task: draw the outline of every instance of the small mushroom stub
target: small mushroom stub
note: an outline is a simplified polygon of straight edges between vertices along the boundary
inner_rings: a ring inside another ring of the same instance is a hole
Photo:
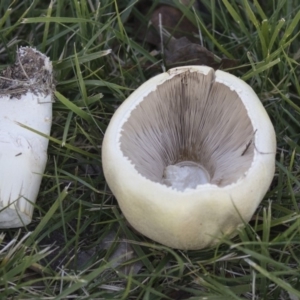
[[[274,128],[263,106],[252,88],[240,79],[228,73],[203,66],[186,66],[170,70],[147,81],[128,97],[113,116],[105,134],[102,151],[102,160],[105,177],[126,218],[133,227],[146,236],[162,244],[179,249],[198,249],[215,245],[223,235],[233,237],[237,232],[237,228],[249,221],[268,189],[274,175],[276,144]]]
[[[47,155],[48,139],[30,130],[32,129],[46,135],[50,134],[52,119],[52,99],[54,86],[52,64],[48,57],[33,48],[27,47],[20,47],[17,52],[15,64],[3,70],[0,75],[0,196],[0,228],[7,228],[24,226],[31,222],[34,206],[39,190],[47,159]],[[22,127],[23,124],[31,129]]]

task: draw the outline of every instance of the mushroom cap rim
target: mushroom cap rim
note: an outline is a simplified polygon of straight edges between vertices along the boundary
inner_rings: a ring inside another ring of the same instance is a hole
[[[227,191],[242,185],[250,177],[252,173],[256,171],[257,162],[270,156],[272,161],[276,151],[276,142],[274,129],[269,118],[256,94],[250,86],[242,80],[233,75],[220,70],[215,71],[215,81],[223,84],[238,94],[246,109],[254,130],[253,143],[255,144],[253,161],[247,172],[235,182],[222,187],[210,183],[200,184],[195,188],[187,188],[182,191],[151,180],[139,173],[129,158],[124,155],[121,149],[121,144],[120,140],[122,133],[122,126],[129,118],[131,113],[134,109],[147,95],[156,90],[158,86],[175,76],[185,72],[197,72],[206,75],[213,69],[206,66],[184,66],[171,69],[148,80],[136,90],[125,100],[120,108],[114,114],[108,129],[110,132],[114,130],[114,143],[108,136],[108,131],[105,135],[105,145],[111,144],[110,151],[114,152],[114,157],[122,158],[122,169],[124,168],[140,180],[140,184],[145,183],[152,184],[154,188],[158,188],[161,192],[165,191],[183,194],[189,194],[205,190],[220,190]],[[253,99],[254,104],[250,105],[249,101],[245,101],[244,97]],[[270,139],[266,140],[265,135],[269,132]],[[254,125],[258,123],[263,123],[259,126]],[[259,116],[255,115],[259,112]],[[245,141],[245,146],[248,141]],[[253,113],[253,106],[255,107]]]

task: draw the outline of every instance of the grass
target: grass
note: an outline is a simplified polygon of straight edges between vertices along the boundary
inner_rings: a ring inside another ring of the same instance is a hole
[[[300,133],[300,86],[299,82],[300,40],[300,5],[298,0],[266,1],[250,0],[202,0],[203,10],[199,11],[182,5],[180,1],[153,1],[151,11],[158,3],[168,3],[178,8],[201,32],[204,45],[218,57],[239,58],[239,66],[231,71],[252,86],[265,106],[275,127],[277,138],[276,174],[270,189],[249,224],[232,240],[225,239],[215,248],[184,252],[161,246],[139,235],[127,225],[113,196],[106,185],[101,166],[101,144],[106,127],[114,111],[134,89],[163,68],[163,60],[159,53],[154,55],[151,46],[137,38],[131,22],[132,18],[141,19],[136,2],[131,0],[75,1],[15,1],[0,2],[0,53],[1,69],[13,62],[17,45],[30,45],[47,54],[53,62],[56,74],[57,88],[55,96],[53,124],[48,153],[49,157],[32,223],[25,228],[4,230],[0,234],[0,299],[265,299],[300,299]],[[142,18],[146,22],[150,12]]]

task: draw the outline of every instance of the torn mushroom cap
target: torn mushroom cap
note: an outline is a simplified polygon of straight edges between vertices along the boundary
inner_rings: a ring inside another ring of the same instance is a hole
[[[52,68],[52,64],[48,57],[35,49],[28,47],[22,47],[18,49],[15,64],[2,71],[0,81],[0,195],[0,228],[7,228],[23,226],[28,224],[31,220],[34,206],[39,190],[47,159],[47,155],[48,139],[21,126],[20,123],[49,136],[52,119],[52,95],[54,87]]]
[[[152,239],[168,246],[183,249],[200,249],[215,244],[223,234],[233,236],[238,227],[249,220],[268,189],[274,174],[276,143],[274,129],[267,114],[260,101],[250,86],[234,76],[219,70],[215,72],[210,67],[196,66],[173,69],[149,80],[135,91],[119,108],[109,124],[103,143],[102,159],[105,177],[126,218],[135,229]]]

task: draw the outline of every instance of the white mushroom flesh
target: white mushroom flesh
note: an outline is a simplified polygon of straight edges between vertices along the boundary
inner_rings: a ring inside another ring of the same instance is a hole
[[[173,165],[168,165],[164,170],[162,183],[166,185],[182,191],[186,188],[196,188],[200,184],[210,183],[210,177],[207,171],[200,165],[194,162],[188,161],[184,161]]]
[[[47,155],[48,139],[30,130],[31,129],[41,132],[42,134],[49,135],[52,121],[52,95],[54,87],[54,82],[52,68],[52,64],[48,57],[35,49],[28,47],[22,47],[18,49],[15,64],[3,70],[0,75],[0,185],[0,228],[4,228],[19,227],[30,223],[33,212],[34,204],[36,200],[47,161]],[[22,127],[21,124],[30,128],[30,129]]]

